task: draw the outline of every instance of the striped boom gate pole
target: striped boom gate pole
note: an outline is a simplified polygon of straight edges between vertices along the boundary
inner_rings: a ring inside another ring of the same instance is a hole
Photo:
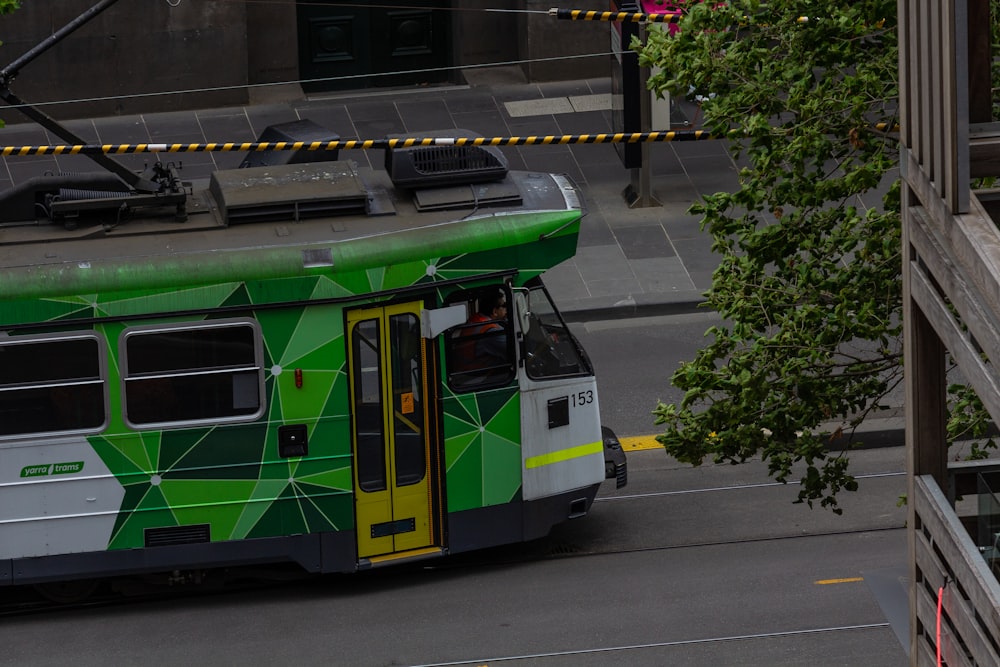
[[[606,22],[661,23],[675,24],[680,22],[684,15],[680,13],[649,14],[645,13],[623,12],[588,10],[577,10],[553,8],[547,13],[555,18],[567,20],[602,21]]]
[[[364,150],[406,148],[421,146],[504,146],[604,144],[625,143],[656,143],[712,140],[740,135],[741,130],[734,129],[724,134],[714,134],[706,130],[684,130],[566,135],[546,135],[482,137],[442,137],[338,140],[321,142],[286,141],[274,142],[154,143],[0,146],[0,157],[43,155],[105,154],[113,155],[148,153],[244,152],[293,151]],[[873,131],[884,133],[894,133],[899,131],[899,124],[881,122],[870,126]]]
[[[320,142],[283,142],[167,143],[106,144],[0,146],[0,157],[15,156],[48,155],[101,154],[113,155],[145,153],[248,152],[295,150],[320,151],[406,148],[420,146],[515,146],[669,142],[676,141],[697,141],[721,138],[705,130],[678,130],[629,133],[602,133],[596,134],[494,137],[451,137],[405,138],[357,140],[339,140]]]

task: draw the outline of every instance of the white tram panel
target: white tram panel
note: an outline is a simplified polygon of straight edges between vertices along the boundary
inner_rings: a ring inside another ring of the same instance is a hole
[[[605,479],[605,461],[596,382],[593,376],[533,381],[522,374],[521,383],[523,496],[526,501],[599,484]]]
[[[0,517],[0,558],[7,559],[106,550],[126,491],[84,437],[69,437],[36,442],[0,444]]]

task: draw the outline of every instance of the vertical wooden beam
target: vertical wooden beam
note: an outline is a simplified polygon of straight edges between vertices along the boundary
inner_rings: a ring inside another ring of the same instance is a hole
[[[950,210],[954,214],[968,213],[971,205],[969,143],[969,64],[967,43],[970,31],[968,10],[971,0],[948,0],[949,11],[948,24],[943,30],[944,50],[943,66],[948,77],[946,118],[945,122],[948,144],[945,154],[949,170],[946,194]]]
[[[936,156],[939,166],[940,181],[939,191],[947,203],[952,215],[960,211],[956,208],[957,190],[966,184],[959,186],[957,182],[956,157],[957,149],[955,101],[956,85],[955,51],[957,42],[956,27],[956,4],[964,4],[964,0],[943,0],[938,7],[939,15],[937,25],[932,28],[936,34],[937,44],[937,55],[935,67],[938,74],[938,79],[934,88],[938,102],[938,114],[935,125],[938,129],[940,152]]]
[[[907,465],[908,520],[907,537],[909,554],[910,640],[911,664],[915,664],[920,648],[917,596],[917,587],[922,578],[917,565],[917,540],[916,533],[919,529],[914,500],[918,492],[915,481],[918,475],[932,474],[947,494],[946,391],[945,360],[945,348],[928,320],[911,297],[911,273],[917,258],[909,242],[911,219],[910,209],[919,203],[910,187],[904,183],[902,213],[902,255],[905,387],[905,434]]]
[[[992,121],[991,68],[991,33],[992,20],[1000,20],[1000,17],[990,17],[990,0],[968,0],[968,70],[969,92],[969,122],[974,123],[986,123]]]
[[[898,0],[897,15],[898,29],[898,79],[900,138],[902,145],[912,147],[912,138],[911,134],[912,120],[911,108],[912,102],[910,92],[911,88],[910,79],[911,73],[910,58],[910,44],[912,44],[909,3],[905,0]]]
[[[918,163],[926,173],[929,180],[934,182],[936,177],[935,166],[932,162],[933,151],[932,112],[932,98],[941,91],[931,91],[931,50],[930,19],[927,13],[937,5],[929,0],[917,0],[917,5],[910,15],[912,31],[911,35],[910,54],[913,64],[910,77],[912,86],[913,106],[919,110],[915,117],[916,123],[911,132],[912,149],[915,153]]]
[[[950,154],[952,134],[947,112],[952,102],[950,92],[951,76],[947,66],[951,9],[953,3],[949,0],[931,0],[925,3],[927,13],[924,17],[924,42],[921,49],[929,56],[929,69],[925,74],[926,87],[922,89],[921,97],[929,98],[930,112],[925,129],[930,145],[922,166],[931,178],[939,195],[950,203],[949,189],[951,184]]]

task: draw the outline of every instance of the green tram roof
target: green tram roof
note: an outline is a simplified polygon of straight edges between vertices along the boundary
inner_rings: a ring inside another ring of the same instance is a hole
[[[44,222],[0,227],[0,326],[48,319],[29,305],[43,301],[77,300],[81,305],[227,284],[311,279],[311,298],[336,298],[492,272],[518,270],[525,280],[574,255],[581,216],[578,195],[566,178],[543,173],[509,172],[503,180],[423,189],[396,189],[383,170],[360,170],[353,162],[338,161],[217,171],[208,184],[194,184],[186,200],[187,220],[178,223],[171,207],[137,215],[119,224],[81,219],[75,229]],[[278,302],[289,297],[274,288],[266,299]],[[151,306],[135,306],[139,311],[158,312]]]

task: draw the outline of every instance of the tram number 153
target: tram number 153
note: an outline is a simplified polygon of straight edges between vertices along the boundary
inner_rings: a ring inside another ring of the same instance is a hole
[[[593,403],[594,399],[594,394],[593,390],[585,390],[572,395],[572,403],[573,407],[579,407]]]

